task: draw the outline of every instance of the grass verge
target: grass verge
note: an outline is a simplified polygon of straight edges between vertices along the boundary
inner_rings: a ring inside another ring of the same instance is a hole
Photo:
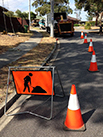
[[[0,54],[3,52],[7,51],[9,49],[17,46],[21,43],[26,41],[34,34],[32,33],[25,33],[17,32],[16,35],[12,33],[8,33],[6,36],[6,34],[4,35],[3,36],[1,31],[0,33]]]
[[[17,65],[26,66],[36,66],[41,65],[46,58],[51,52],[53,49],[55,45],[56,40],[54,39],[56,38],[53,38],[49,37],[49,34],[45,32],[42,32],[43,38],[42,38],[40,43],[34,48],[24,55],[19,59],[16,61],[0,69],[0,103],[1,103],[5,100],[6,94],[7,84],[6,86],[7,82],[8,72],[8,67],[11,66],[19,66]],[[8,93],[10,94],[14,92],[15,92],[14,85],[12,81],[12,77],[10,77],[11,83],[10,82]]]

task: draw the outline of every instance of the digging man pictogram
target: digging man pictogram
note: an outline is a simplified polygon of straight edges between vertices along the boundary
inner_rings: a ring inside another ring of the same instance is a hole
[[[26,88],[28,88],[28,92],[30,92],[29,82],[31,86],[31,76],[33,76],[32,72],[31,74],[30,72],[29,75],[27,75],[24,79],[24,88],[23,92],[25,92]]]

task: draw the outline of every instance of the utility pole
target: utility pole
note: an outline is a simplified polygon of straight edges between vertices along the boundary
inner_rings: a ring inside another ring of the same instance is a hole
[[[50,37],[54,37],[54,0],[51,0],[51,26],[50,33]]]
[[[29,0],[29,29],[30,31],[31,21],[31,14],[30,16],[31,8],[31,0]]]
[[[2,5],[4,8],[4,0],[2,0]]]

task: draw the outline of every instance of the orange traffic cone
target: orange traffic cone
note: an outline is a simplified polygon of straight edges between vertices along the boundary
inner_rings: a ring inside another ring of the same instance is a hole
[[[85,34],[84,43],[88,43],[87,40],[87,34]]]
[[[81,39],[83,39],[84,38],[83,33],[83,31],[81,31]]]
[[[91,72],[99,71],[97,66],[96,57],[94,49],[92,55],[90,66],[91,67],[87,70]]]
[[[80,131],[84,131],[86,129],[83,121],[82,118],[81,112],[77,96],[76,92],[76,88],[74,84],[73,83],[71,90],[69,101],[68,106],[66,118],[64,124],[64,130],[71,130]]]
[[[90,39],[90,44],[89,45],[88,52],[93,52],[93,48],[92,39]]]

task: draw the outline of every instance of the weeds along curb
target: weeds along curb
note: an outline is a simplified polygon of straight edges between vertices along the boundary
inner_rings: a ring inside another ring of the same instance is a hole
[[[21,95],[15,94],[17,93],[12,93],[12,94],[8,96],[8,100],[6,105],[7,111],[12,105]],[[51,58],[54,52],[56,51],[57,47],[57,43],[56,41],[54,48],[44,61],[41,65],[43,66],[47,65],[46,64]],[[0,117],[2,117],[4,113],[5,101],[2,103],[1,102],[0,109]]]
[[[52,51],[44,61],[42,64],[42,66],[45,66],[48,61],[50,61],[50,60],[57,48],[57,42],[56,42],[53,50]]]

